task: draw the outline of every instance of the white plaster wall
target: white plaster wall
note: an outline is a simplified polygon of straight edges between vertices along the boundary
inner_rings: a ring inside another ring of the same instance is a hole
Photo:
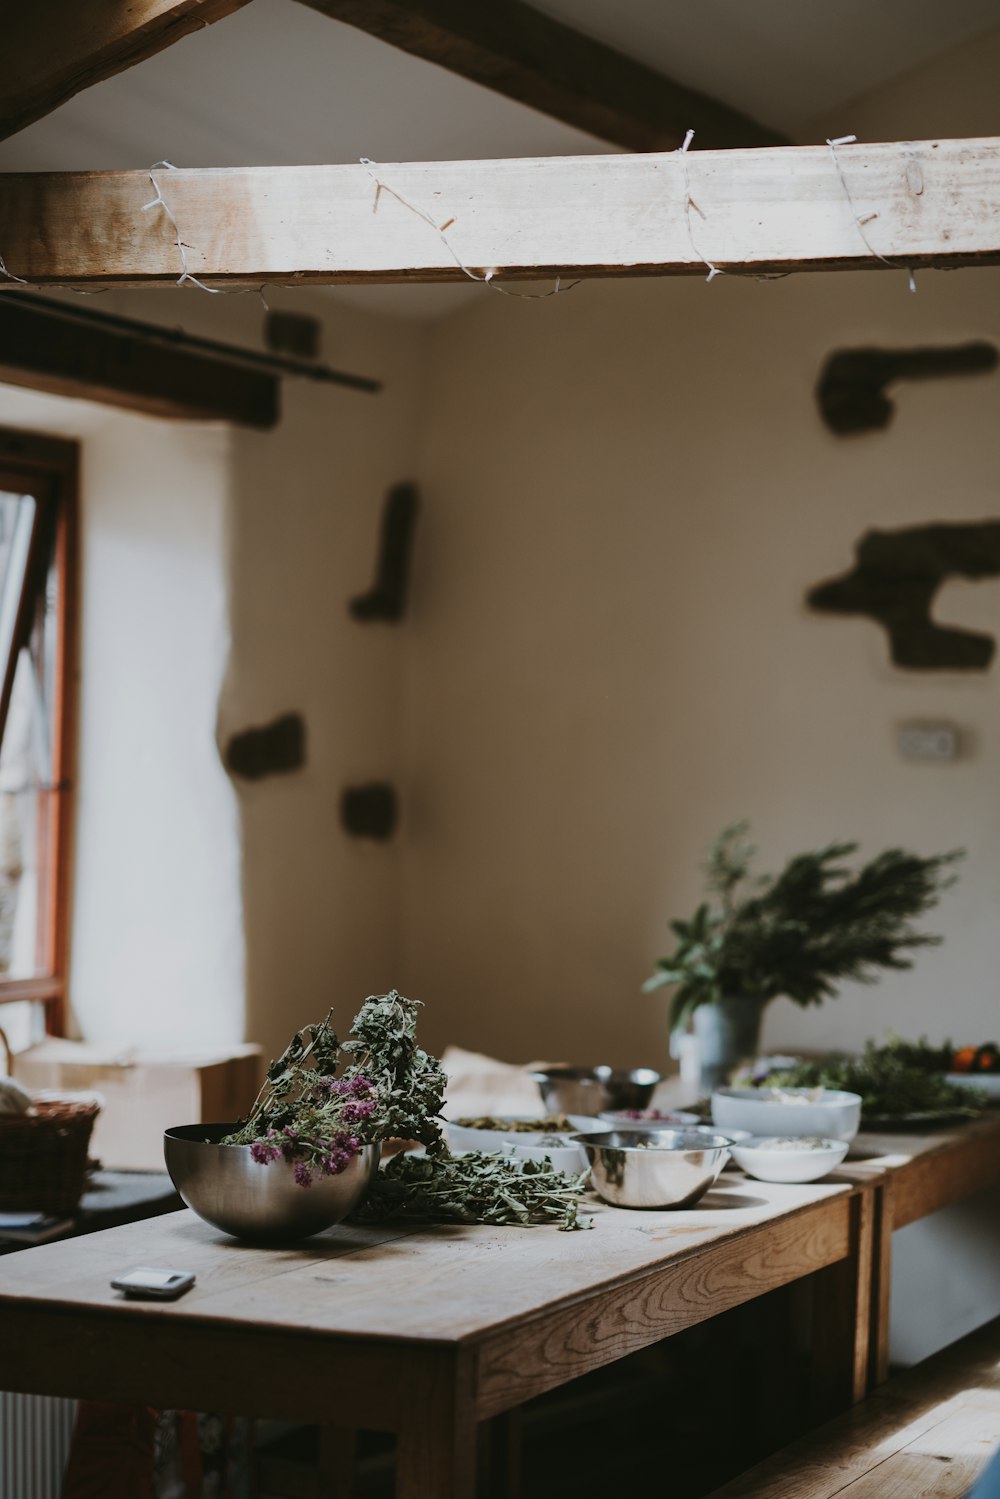
[[[405,850],[404,973],[414,991],[434,996],[439,1033],[478,1050],[666,1063],[666,1000],[637,992],[669,937],[667,921],[697,903],[705,845],[725,822],[752,817],[764,868],[827,840],[859,838],[868,854],[895,843],[927,853],[960,845],[969,850],[959,884],[930,923],[947,938],[914,969],[805,1013],[781,1001],[770,1012],[766,1041],[794,1047],[856,1046],[889,1028],[974,1041],[996,1030],[1000,876],[1000,698],[996,675],[895,671],[876,625],[807,613],[807,587],[850,566],[853,544],[867,528],[1000,515],[1000,376],[909,385],[899,391],[896,420],[888,432],[846,440],[830,435],[817,413],[812,387],[828,352],[861,344],[950,343],[1000,332],[1000,274],[974,271],[922,277],[919,295],[908,295],[904,273],[801,277],[762,285],[740,280],[590,284],[541,304],[490,297],[437,332],[425,464],[427,502],[405,676],[409,797],[418,809]],[[893,744],[898,721],[923,717],[955,720],[969,739],[968,754],[951,766],[903,763]],[[1000,631],[1000,581],[946,589],[939,616]]]
[[[914,970],[805,1013],[781,1001],[769,1012],[767,1043],[805,1047],[854,1046],[889,1029],[974,1040],[997,1031],[1000,873],[1000,694],[997,674],[904,673],[889,666],[884,636],[872,622],[813,616],[802,607],[807,587],[850,566],[853,545],[866,528],[1000,516],[998,376],[903,386],[889,432],[837,440],[821,425],[812,392],[824,358],[835,348],[1000,338],[1000,272],[920,273],[915,297],[903,271],[785,279],[592,283],[540,302],[485,295],[434,332],[423,467],[428,492],[405,674],[408,800],[414,810],[404,857],[404,972],[411,987],[435,997],[436,1037],[499,1052],[666,1063],[665,998],[641,998],[637,987],[669,940],[667,920],[694,907],[706,844],[725,822],[751,816],[765,868],[827,839],[859,838],[869,853],[891,842],[928,852],[963,845],[970,857],[931,925],[947,939]],[[853,131],[865,140],[996,132],[1000,31],[941,57],[802,133],[802,140]],[[903,764],[894,748],[895,725],[908,718],[950,718],[962,728],[967,752],[952,766]],[[949,584],[938,597],[938,617],[1000,633],[1000,581]]]
[[[281,421],[273,431],[155,420],[23,391],[0,390],[0,422],[83,439],[81,728],[70,992],[77,1025],[88,1038],[193,1047],[251,1039],[273,1054],[294,1030],[334,1005],[348,1021],[366,994],[397,982],[399,845],[351,841],[339,825],[339,801],[344,785],[400,777],[401,631],[384,625],[361,626],[348,617],[348,601],[373,580],[382,504],[390,484],[414,478],[423,332],[420,325],[360,312],[331,298],[277,292],[269,302],[321,318],[326,362],[386,382],[378,397],[306,381],[283,381]],[[108,295],[101,307],[261,348],[264,310],[256,297],[212,297],[191,291]],[[293,775],[233,784],[219,758],[231,733],[299,710],[307,725],[307,766]]]
[[[225,429],[160,422],[77,402],[4,388],[0,394],[0,423],[82,440],[79,721],[70,997],[75,1023],[89,1039],[171,1046],[226,1045],[243,1037],[243,935],[240,890],[240,845],[236,798],[219,761],[214,741],[218,695],[228,653],[226,572],[230,445]]]

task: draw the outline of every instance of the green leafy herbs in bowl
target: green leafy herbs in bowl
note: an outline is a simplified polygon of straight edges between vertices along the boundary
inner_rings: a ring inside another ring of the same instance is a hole
[[[820,1060],[804,1062],[784,1071],[770,1073],[765,1080],[768,1087],[824,1087],[858,1093],[862,1099],[862,1126],[914,1123],[940,1124],[978,1116],[987,1100],[968,1088],[960,1088],[948,1083],[940,1072],[929,1069],[927,1054],[932,1048],[894,1039],[882,1046],[869,1042],[862,1057],[832,1055]]]

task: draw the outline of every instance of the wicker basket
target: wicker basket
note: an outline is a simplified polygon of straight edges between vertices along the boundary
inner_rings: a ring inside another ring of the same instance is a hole
[[[40,1098],[34,1098],[34,1115],[0,1114],[0,1211],[36,1210],[55,1215],[69,1215],[76,1210],[84,1189],[88,1158],[88,1144],[101,1103],[95,1098]],[[13,1077],[13,1058],[6,1035],[0,1029],[0,1045],[6,1057],[6,1072]]]

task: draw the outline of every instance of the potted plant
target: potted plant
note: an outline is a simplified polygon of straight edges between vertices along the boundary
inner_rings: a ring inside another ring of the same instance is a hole
[[[701,1087],[707,1091],[725,1081],[735,1066],[756,1054],[764,1007],[780,995],[806,1007],[834,996],[843,981],[874,982],[881,970],[911,968],[911,952],[942,940],[915,930],[912,923],[936,903],[943,889],[955,881],[952,867],[961,850],[927,858],[890,848],[852,872],[846,862],[858,851],[857,843],[837,843],[792,857],[778,875],[755,876],[750,872],[755,850],[748,840],[748,822],[727,826],[712,847],[706,869],[707,896],[690,919],[670,922],[678,942],[643,986],[646,992],[674,985],[669,1024],[674,1035],[692,1023],[698,1047]]]

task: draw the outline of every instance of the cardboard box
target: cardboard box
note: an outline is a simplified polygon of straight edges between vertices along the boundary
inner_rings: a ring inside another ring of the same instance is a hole
[[[250,1108],[264,1075],[260,1046],[246,1044],[211,1052],[176,1054],[49,1038],[17,1056],[14,1071],[18,1080],[30,1090],[99,1092],[104,1101],[89,1148],[105,1168],[127,1170],[163,1170],[163,1130],[181,1124],[236,1120]]]

